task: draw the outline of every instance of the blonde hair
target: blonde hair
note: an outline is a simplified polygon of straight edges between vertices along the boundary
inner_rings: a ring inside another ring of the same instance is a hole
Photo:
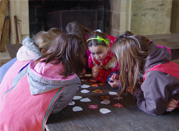
[[[51,35],[47,32],[45,31],[41,31],[34,36],[33,37],[32,39],[35,45],[36,46],[40,49],[39,50],[43,49],[47,50],[50,46],[54,40],[55,38],[56,37]]]
[[[133,36],[128,36],[120,37],[115,41],[112,47],[114,53],[117,57],[117,61],[119,62],[120,68],[120,73],[121,91],[118,93],[120,94],[124,91],[128,83],[131,89],[131,91],[135,91],[136,90],[140,87],[140,83],[139,79],[142,77],[143,77],[144,70],[143,70],[146,58],[148,56],[149,52],[150,42],[146,37],[137,35],[131,35]]]
[[[55,36],[57,36],[61,33],[63,33],[57,28],[52,28],[47,31],[50,35],[57,37]]]

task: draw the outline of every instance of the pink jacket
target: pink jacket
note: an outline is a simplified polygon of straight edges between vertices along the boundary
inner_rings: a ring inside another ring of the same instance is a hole
[[[68,105],[75,95],[77,90],[81,83],[79,77],[75,73],[67,78],[63,78],[58,72],[63,69],[62,64],[55,65],[49,64],[45,64],[40,62],[36,65],[34,61],[18,73],[9,75],[6,79],[10,78],[11,82],[4,82],[1,88],[5,88],[7,91],[3,93],[2,100],[0,104],[0,131],[9,131],[13,130],[22,131],[20,130],[27,131],[33,131],[44,130],[45,125],[48,118],[51,113],[56,113],[60,111]]]

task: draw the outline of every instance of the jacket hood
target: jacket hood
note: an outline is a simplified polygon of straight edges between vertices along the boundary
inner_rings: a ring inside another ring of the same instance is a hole
[[[146,59],[146,61],[144,67],[144,72],[145,72],[149,69],[155,65],[163,63],[167,63],[167,62],[171,61],[171,55],[167,48],[165,47],[160,48],[152,42],[150,46],[150,52]]]
[[[78,76],[75,74],[72,75],[67,77],[68,78],[63,78],[63,76],[61,75],[59,75],[59,70],[63,70],[62,64],[61,63],[57,65],[49,64],[51,63],[46,64],[43,62],[38,62],[36,65],[34,60],[29,64],[28,69],[28,73],[27,75],[28,81],[30,85],[30,91],[32,95],[34,95],[44,93],[58,88],[63,87],[63,86],[72,84],[77,83],[80,87],[81,82]]]
[[[42,55],[38,48],[35,46],[33,41],[28,37],[27,37],[22,41],[22,45],[23,45],[18,51],[16,55],[17,59],[20,61],[34,60],[35,59],[41,56],[42,56]]]

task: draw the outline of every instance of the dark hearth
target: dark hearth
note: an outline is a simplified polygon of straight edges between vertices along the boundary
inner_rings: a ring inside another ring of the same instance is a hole
[[[83,25],[93,30],[97,29],[101,29],[104,33],[105,32],[105,28],[104,28],[106,24],[105,21],[107,5],[108,5],[108,0],[82,0],[84,1],[78,0],[29,0],[29,7],[30,31],[30,35],[31,37],[38,32],[42,30],[47,30],[52,27],[56,27],[63,31],[68,22],[74,21],[78,21],[79,22]]]

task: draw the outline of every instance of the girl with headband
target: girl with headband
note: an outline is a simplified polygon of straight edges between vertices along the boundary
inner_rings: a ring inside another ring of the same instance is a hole
[[[92,69],[92,75],[97,81],[106,82],[109,75],[111,73],[119,69],[119,67],[118,65],[115,57],[111,50],[112,45],[115,39],[111,39],[111,37],[106,35],[103,33],[97,31],[93,31],[90,35],[88,41],[87,39],[88,49],[89,49],[91,53],[88,58],[88,67]]]

